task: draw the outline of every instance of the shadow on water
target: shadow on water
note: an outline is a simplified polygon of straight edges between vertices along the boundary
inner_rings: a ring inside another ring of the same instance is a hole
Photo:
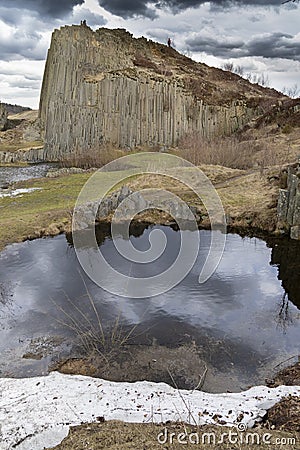
[[[273,244],[270,264],[278,266],[278,278],[282,281],[282,285],[286,293],[289,300],[300,309],[300,242],[291,240],[285,240],[279,241]]]
[[[245,238],[232,234],[227,235],[226,247],[221,263],[212,277],[203,285],[198,285],[198,275],[209,248],[211,232],[201,231],[201,247],[198,259],[190,273],[181,283],[165,294],[142,299],[122,298],[104,291],[93,283],[82,272],[72,245],[72,236],[61,236],[12,245],[0,254],[0,364],[1,376],[30,376],[47,373],[51,361],[70,356],[77,356],[72,319],[86,329],[85,324],[96,322],[95,312],[87,296],[87,289],[95,303],[105,332],[118,320],[126,334],[135,327],[127,346],[127,353],[120,351],[115,362],[120,368],[119,375],[107,373],[107,377],[131,381],[142,378],[168,382],[168,375],[146,369],[151,362],[166,358],[166,364],[179,363],[180,369],[177,379],[184,380],[179,387],[191,387],[184,371],[195,371],[193,381],[199,377],[200,363],[193,367],[193,360],[199,359],[209,371],[202,388],[209,391],[240,390],[252,384],[262,383],[279,363],[299,353],[300,265],[300,244],[286,240],[265,241],[255,238]],[[149,234],[154,227],[163,230],[168,240],[166,251],[153,265],[147,268],[140,264],[130,264],[130,273],[135,276],[149,276],[165,270],[175,258],[180,244],[180,234],[175,227],[156,227],[139,224],[130,228],[130,239],[136,248],[144,251],[149,245]],[[114,267],[126,274],[129,266],[117,253],[109,234],[110,226],[100,225],[96,232],[98,244],[107,258]],[[126,359],[135,352],[130,364],[135,366],[135,372],[126,366]]]

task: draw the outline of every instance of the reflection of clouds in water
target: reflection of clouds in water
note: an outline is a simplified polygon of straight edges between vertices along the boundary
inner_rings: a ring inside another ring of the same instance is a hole
[[[242,239],[236,235],[229,235],[224,256],[215,274],[203,285],[198,284],[198,277],[209,246],[210,233],[205,231],[201,233],[201,247],[200,256],[190,274],[176,287],[164,294],[156,297],[140,299],[121,298],[101,290],[84,276],[89,290],[98,308],[104,326],[119,316],[124,321],[129,324],[145,323],[150,320],[162,321],[166,318],[200,328],[202,327],[243,341],[256,348],[266,342],[265,346],[277,348],[293,347],[299,336],[296,326],[297,320],[289,327],[284,341],[282,341],[282,332],[276,328],[276,317],[279,301],[283,292],[277,277],[277,268],[269,266],[270,250],[263,241],[256,239]],[[30,334],[43,329],[47,332],[57,318],[62,314],[49,297],[51,297],[68,312],[74,314],[74,305],[93,316],[82,279],[78,272],[78,263],[73,249],[68,246],[63,235],[53,239],[38,240],[11,247],[0,254],[0,260],[5,270],[0,274],[0,282],[14,281],[12,291],[13,305],[16,315],[15,334],[18,328]],[[151,267],[141,269],[141,265],[135,266],[136,276],[143,272],[150,274],[161,269],[174,255],[175,244],[171,248],[168,257],[164,256]],[[112,255],[112,241],[104,240],[103,248]],[[178,241],[179,234],[169,228],[167,236]],[[74,302],[73,306],[66,299],[65,294]],[[289,313],[296,309],[291,303]],[[135,240],[145,247],[146,243]],[[147,240],[148,230],[143,237]]]
[[[31,311],[45,315],[44,320],[44,324],[48,322],[47,314],[51,313],[55,313],[55,307],[49,298],[52,296],[58,299],[63,298],[63,294],[59,291],[70,284],[72,287],[77,276],[74,277],[74,263],[75,259],[72,251],[73,259],[68,253],[64,237],[61,236],[55,239],[40,240],[19,244],[17,250],[15,245],[8,247],[1,255],[6,268],[4,276],[7,282],[15,279],[11,292],[13,300],[13,308],[15,316],[18,316],[20,321],[29,322],[28,329],[30,330],[34,329],[35,324],[30,322],[30,317]]]
[[[226,243],[225,251],[219,266],[217,269],[217,274],[229,277],[233,270],[236,276],[254,275],[259,274],[260,271],[265,271],[269,264],[270,256],[269,257],[270,250],[267,249],[265,242],[255,238],[242,238],[237,235],[228,235]]]
[[[261,293],[265,296],[271,297],[275,300],[281,296],[282,294],[282,289],[279,283],[278,284],[274,284],[271,280],[267,280],[263,278],[259,280],[259,284]]]
[[[172,317],[196,326],[203,326],[222,331],[230,335],[255,341],[261,341],[268,338],[267,333],[274,333],[274,322],[273,318],[276,307],[275,297],[281,294],[282,290],[277,279],[277,269],[269,266],[270,252],[263,241],[256,239],[242,239],[238,236],[229,235],[226,253],[216,273],[203,286],[197,283],[198,273],[203,261],[198,261],[189,276],[177,287],[165,294],[151,299],[118,301],[124,318],[131,323],[137,323],[151,316]],[[206,253],[205,233],[202,237],[202,249],[204,256]],[[264,324],[257,330],[258,323]]]

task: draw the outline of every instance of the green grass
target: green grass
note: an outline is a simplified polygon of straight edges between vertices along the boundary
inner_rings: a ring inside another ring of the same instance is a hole
[[[83,186],[91,176],[91,173],[83,173],[81,174],[74,174],[52,178],[35,179],[21,182],[16,185],[17,188],[41,188],[41,189],[24,195],[12,198],[10,197],[0,198],[0,250],[4,248],[7,244],[24,240],[30,236],[39,236],[41,231],[49,227],[54,224],[59,225],[66,230],[71,228],[72,212],[78,196]],[[130,175],[130,171],[116,172],[101,173],[96,179],[97,190],[91,185],[88,194],[88,200],[95,200],[99,198],[108,186],[112,184],[120,178]]]
[[[52,223],[58,223],[64,221],[67,226],[66,219],[71,223],[70,212],[74,206],[77,197],[82,187],[91,174],[77,174],[53,179],[47,178],[22,182],[17,185],[18,188],[31,188],[38,187],[43,189],[14,198],[7,197],[0,199],[0,249],[9,243],[21,241],[43,228],[47,228]]]

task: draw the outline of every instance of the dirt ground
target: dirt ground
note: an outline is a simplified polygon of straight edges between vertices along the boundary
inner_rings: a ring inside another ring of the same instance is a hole
[[[269,410],[267,414],[266,422],[270,427],[274,427],[279,430],[300,432],[300,397],[288,397],[283,399]]]
[[[268,380],[268,386],[271,387],[275,387],[281,385],[300,385],[300,360],[295,364],[293,365],[280,370],[272,380]],[[300,418],[300,413],[299,416]]]
[[[210,426],[196,427],[178,423],[170,424],[131,424],[114,421],[102,422],[103,418],[99,417],[99,423],[85,424],[78,427],[72,427],[68,437],[59,445],[54,448],[58,450],[81,450],[85,449],[94,450],[134,450],[161,450],[197,449],[206,450],[210,449],[229,450],[266,450],[270,448],[296,450],[300,448],[300,434],[296,432],[275,431],[264,428],[258,428],[244,432],[239,432],[234,428]]]

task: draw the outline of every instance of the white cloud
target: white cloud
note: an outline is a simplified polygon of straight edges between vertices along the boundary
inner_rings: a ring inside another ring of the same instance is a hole
[[[1,101],[14,104],[17,103],[23,106],[28,106],[34,109],[38,108],[38,104],[39,100],[41,83],[44,69],[45,61],[34,61],[34,62],[25,59],[21,60],[5,61],[0,61],[0,85]]]

